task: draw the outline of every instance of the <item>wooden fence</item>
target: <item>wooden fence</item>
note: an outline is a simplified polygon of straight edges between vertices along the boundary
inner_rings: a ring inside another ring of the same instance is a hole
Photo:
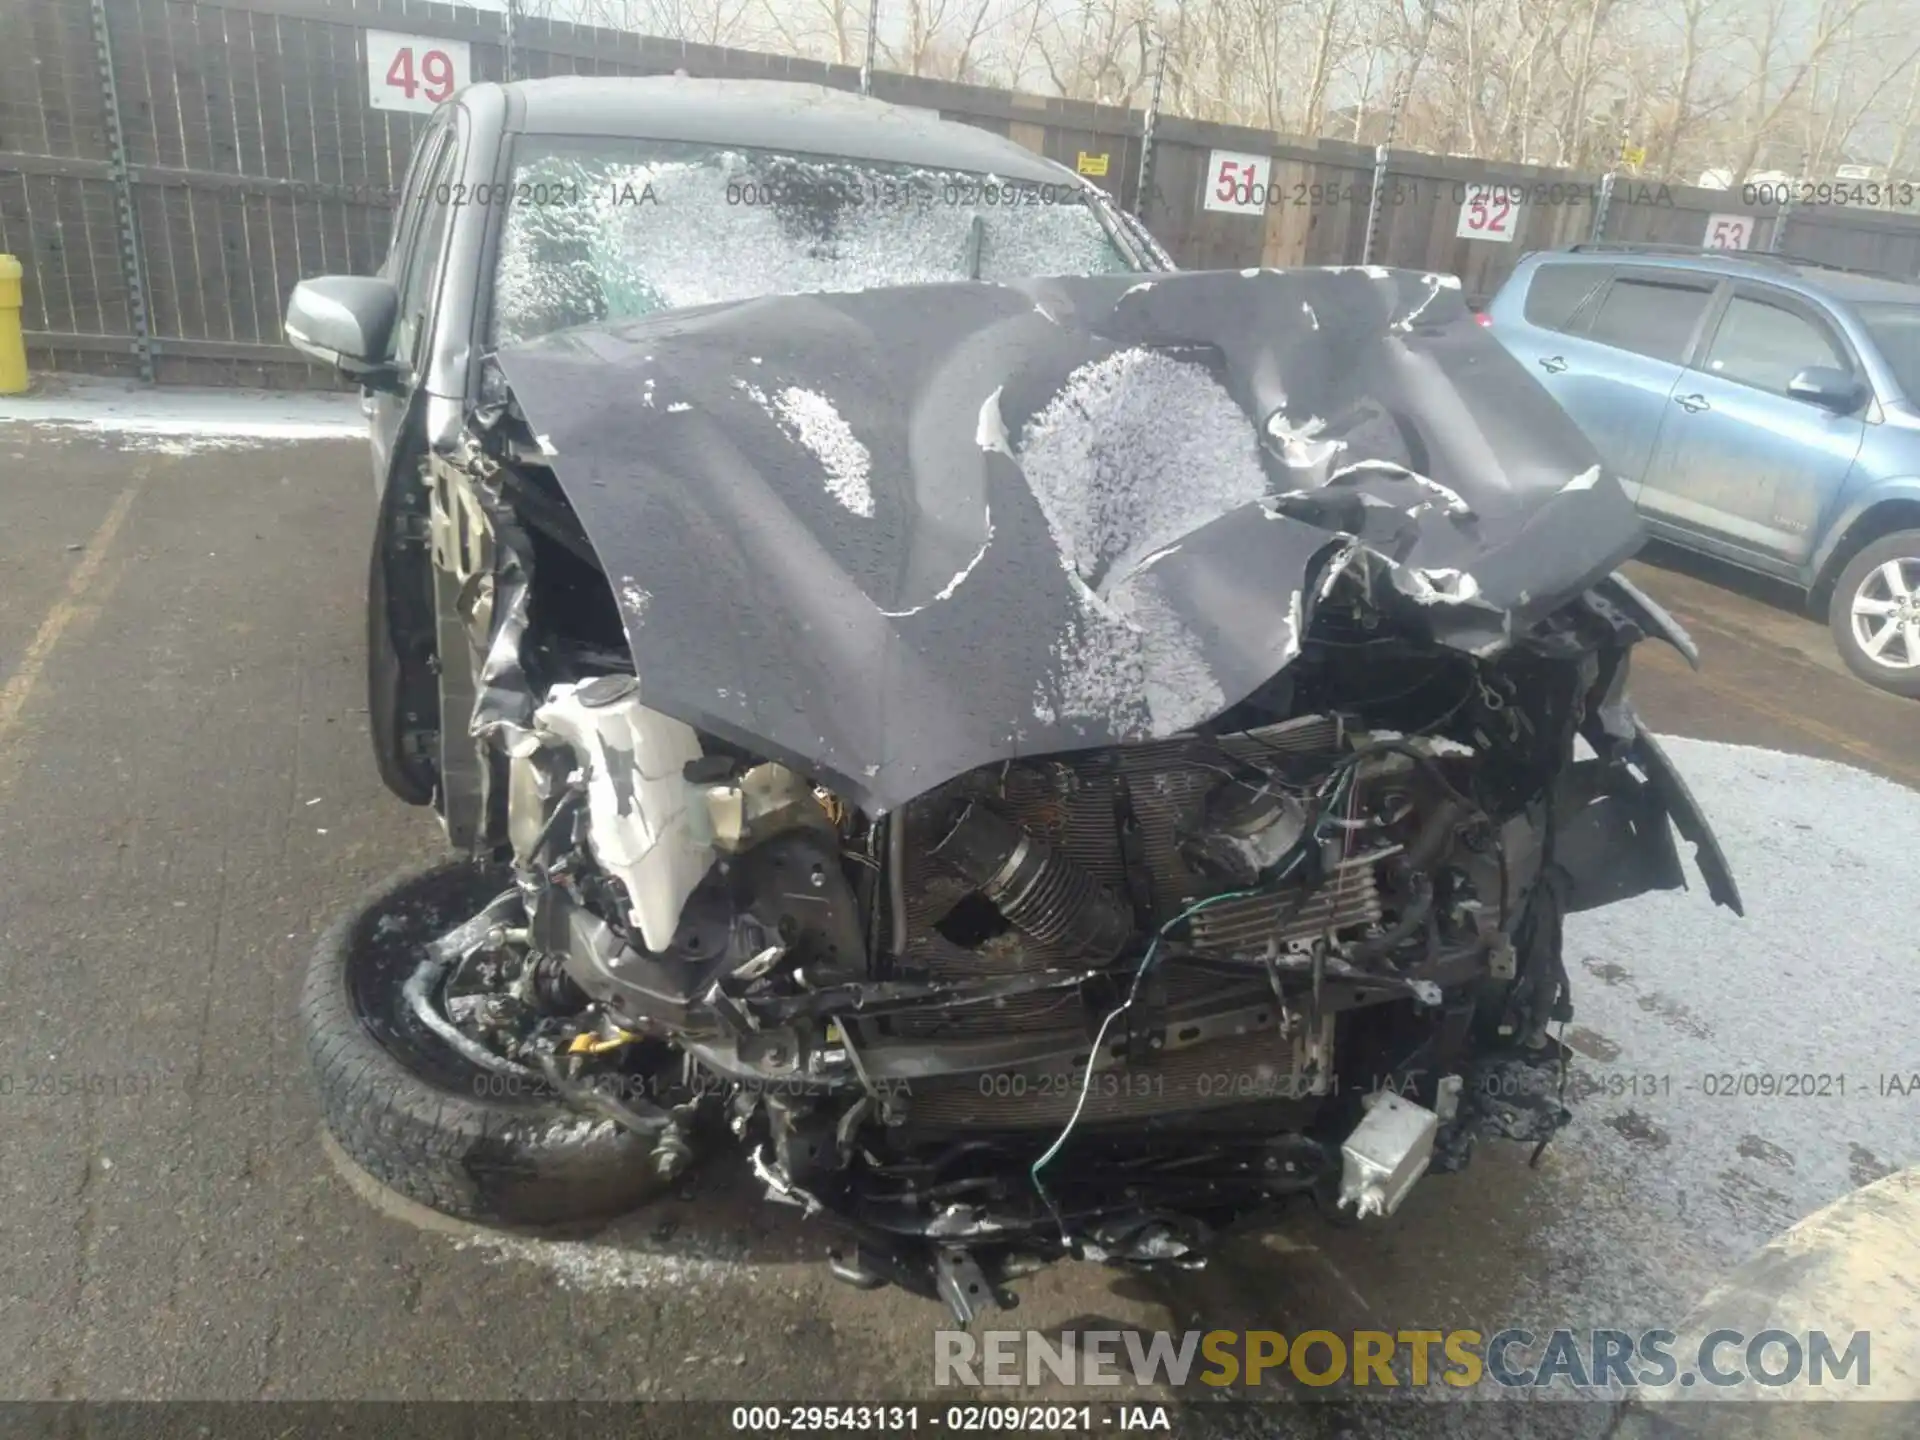
[[[392,201],[424,112],[375,106],[401,86],[426,94],[449,76],[383,68],[398,35],[450,56],[460,82],[566,74],[714,76],[797,80],[857,90],[858,70],[795,58],[686,44],[517,16],[510,0],[475,8],[421,0],[9,0],[0,11],[0,248],[23,261],[30,351],[35,365],[207,383],[306,384],[324,379],[282,343],[279,320],[287,291],[301,276],[375,269],[386,246]],[[1878,212],[1870,206],[1745,204],[1740,194],[1373,148],[1158,116],[1141,192],[1147,118],[1142,112],[878,72],[875,95],[995,131],[1092,177],[1142,218],[1185,267],[1375,262],[1454,272],[1471,295],[1488,295],[1527,250],[1601,238],[1700,244],[1714,222],[1750,245],[1912,277],[1920,274],[1920,214]]]

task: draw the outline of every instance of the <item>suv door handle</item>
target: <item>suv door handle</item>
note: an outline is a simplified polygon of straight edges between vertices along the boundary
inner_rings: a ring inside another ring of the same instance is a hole
[[[1567,369],[1567,362],[1560,356],[1556,355],[1539,359],[1539,365],[1549,373],[1558,373]]]
[[[1673,397],[1674,401],[1689,413],[1697,413],[1711,409],[1710,404],[1703,395],[1697,393],[1689,395]]]

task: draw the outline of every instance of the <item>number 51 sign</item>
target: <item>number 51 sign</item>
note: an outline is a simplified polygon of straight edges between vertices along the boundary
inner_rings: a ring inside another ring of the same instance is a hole
[[[473,78],[468,43],[373,30],[365,32],[369,93],[372,109],[430,112]]]

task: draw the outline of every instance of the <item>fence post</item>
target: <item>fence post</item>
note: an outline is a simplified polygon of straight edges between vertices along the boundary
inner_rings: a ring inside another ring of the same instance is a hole
[[[1136,184],[1136,198],[1132,213],[1144,222],[1148,197],[1151,189],[1156,123],[1161,102],[1166,56],[1166,41],[1162,34],[1157,36],[1157,57],[1149,103],[1143,122],[1142,146]]]
[[[103,94],[119,232],[121,265],[128,290],[129,312],[134,332],[133,341],[143,383],[155,383],[153,353],[133,197],[104,0],[91,0],[91,13]]]
[[[1609,210],[1615,184],[1615,172],[1610,170],[1602,176],[1595,204],[1589,241],[1596,244],[1604,239]]]
[[[1774,218],[1767,247],[1768,253],[1781,253],[1787,224],[1794,208],[1794,195],[1797,185],[1785,186],[1787,193]]]
[[[1787,225],[1794,208],[1794,198],[1799,186],[1799,179],[1788,186],[1786,197],[1775,218],[1768,245],[1768,253],[1781,253]],[[1803,178],[1809,174],[1811,156],[1803,153],[1796,175]]]
[[[1360,264],[1371,265],[1377,240],[1377,229],[1381,216],[1380,198],[1387,172],[1389,149],[1395,140],[1404,111],[1409,101],[1415,72],[1421,58],[1425,53],[1426,41],[1423,37],[1420,51],[1414,62],[1414,69],[1404,74],[1396,87],[1387,118],[1386,130],[1381,143],[1376,149],[1372,184],[1370,188],[1369,208]],[[1431,12],[1428,16],[1428,33],[1431,29]]]
[[[518,0],[504,0],[502,15],[503,77],[508,83],[520,78],[516,73],[516,35],[518,16]]]
[[[881,0],[870,0],[868,15],[865,55],[860,74],[860,92],[863,96],[870,95],[877,51],[877,31]]]
[[[1388,166],[1389,146],[1384,143],[1376,147],[1369,201],[1369,206],[1363,240],[1362,252],[1359,263],[1364,266],[1372,264],[1381,209],[1380,201]]]

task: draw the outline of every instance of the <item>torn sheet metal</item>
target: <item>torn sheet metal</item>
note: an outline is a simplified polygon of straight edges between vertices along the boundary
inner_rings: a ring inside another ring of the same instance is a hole
[[[1284,668],[1341,572],[1410,635],[1489,656],[1619,564],[1643,538],[1629,500],[1558,406],[1471,318],[1457,291],[1414,272],[1350,269],[1125,275],[775,297],[557,333],[497,357],[531,430],[550,439],[558,478],[613,583],[645,586],[649,604],[621,611],[647,705],[814,774],[871,811],[886,811],[960,773],[1000,759],[1162,738],[1211,719]]]

